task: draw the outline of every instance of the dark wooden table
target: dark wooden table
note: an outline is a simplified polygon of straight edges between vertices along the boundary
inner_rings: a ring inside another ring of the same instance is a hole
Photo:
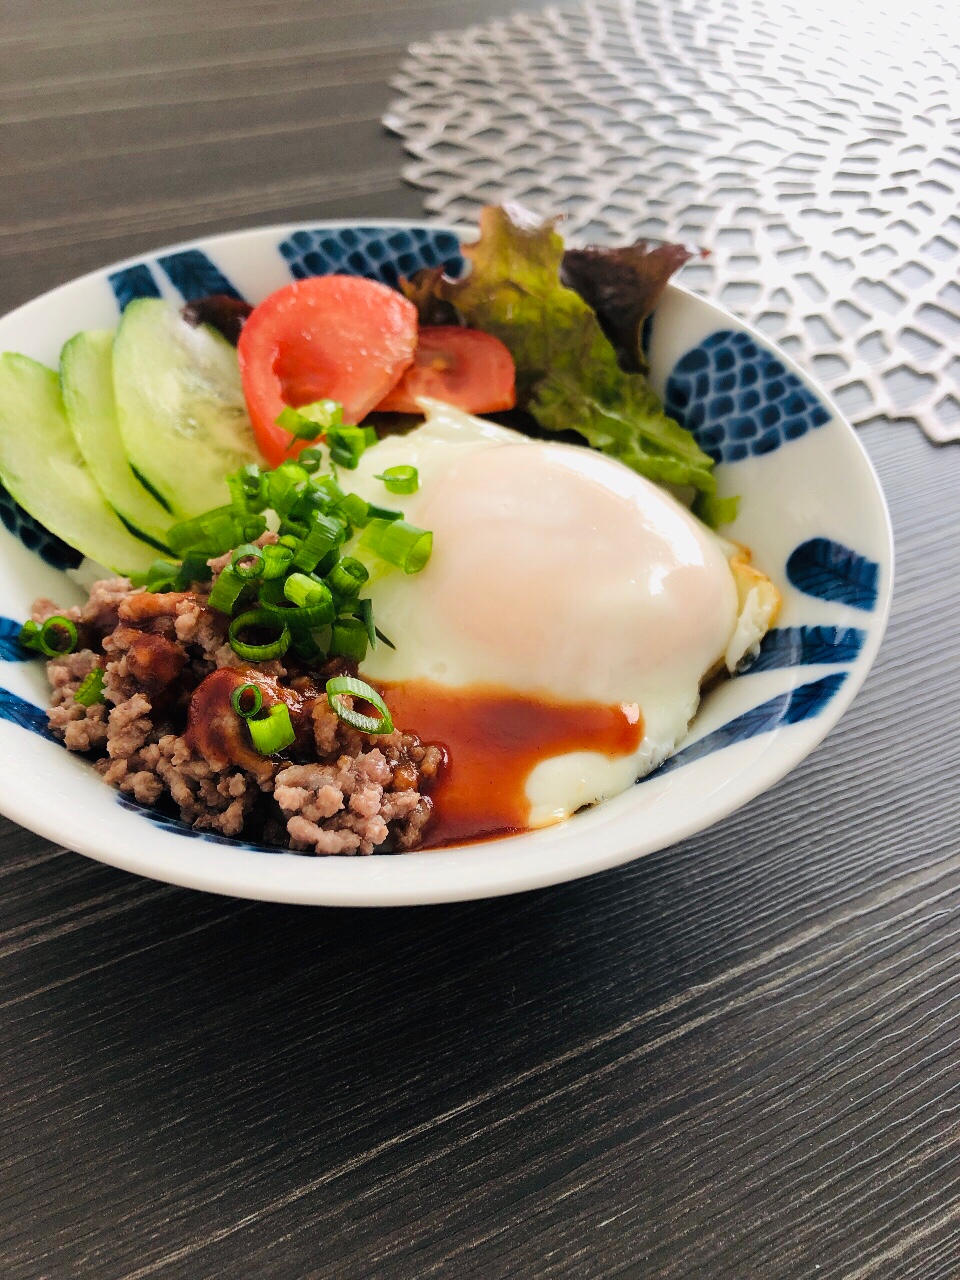
[[[448,907],[369,912],[291,908],[220,899],[140,880],[58,849],[6,822],[0,832],[0,1106],[0,1273],[8,1280],[359,1277],[823,1277],[942,1280],[960,1275],[960,572],[960,448],[933,449],[912,427],[879,424],[862,431],[893,507],[900,567],[891,630],[869,684],[828,742],[780,786],[703,836],[611,874],[511,899]],[[420,196],[399,183],[400,147],[377,126],[406,41],[517,8],[507,0],[1,0],[0,5],[0,306],[6,309],[86,269],[193,234],[288,218],[420,213]]]

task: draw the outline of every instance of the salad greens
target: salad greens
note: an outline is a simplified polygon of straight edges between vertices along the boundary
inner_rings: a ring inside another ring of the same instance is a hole
[[[515,220],[507,207],[487,206],[480,215],[480,239],[462,249],[472,265],[469,274],[457,281],[432,272],[429,280],[419,279],[411,294],[423,308],[427,287],[455,308],[466,324],[496,335],[509,349],[516,363],[518,401],[547,431],[575,430],[594,447],[655,481],[692,487],[710,498],[716,493],[712,459],[699,448],[693,436],[665,414],[655,393],[641,372],[624,372],[593,308],[560,278],[565,246],[552,221],[532,226],[527,219]]]

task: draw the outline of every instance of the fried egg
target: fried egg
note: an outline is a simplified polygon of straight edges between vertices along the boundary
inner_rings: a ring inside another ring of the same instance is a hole
[[[389,688],[435,688],[447,703],[457,690],[466,698],[493,691],[550,704],[615,707],[639,726],[630,750],[614,753],[608,748],[535,752],[522,783],[528,828],[563,820],[581,807],[614,795],[656,767],[674,751],[696,713],[703,679],[724,668],[733,671],[769,627],[780,600],[772,582],[750,566],[747,552],[715,536],[669,493],[618,462],[588,448],[538,441],[433,401],[424,401],[425,423],[406,436],[387,437],[365,452],[349,486],[370,502],[403,508],[406,520],[434,532],[433,555],[421,573],[375,572],[367,588],[378,626],[397,647],[378,646],[362,663],[362,675]],[[402,463],[418,468],[419,491],[403,498],[388,495],[377,474]]]

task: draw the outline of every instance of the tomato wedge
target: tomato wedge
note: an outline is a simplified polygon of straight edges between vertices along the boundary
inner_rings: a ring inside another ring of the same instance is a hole
[[[471,413],[487,413],[513,408],[515,404],[515,366],[509,350],[498,338],[480,330],[450,326],[425,326],[420,328],[419,339],[413,362],[395,385],[376,406],[380,411],[421,413],[416,401],[417,396],[433,397]]]
[[[285,406],[299,407],[325,397],[342,403],[344,422],[359,423],[396,383],[413,359],[417,341],[417,314],[414,305],[387,285],[356,276],[331,275],[300,280],[276,291],[255,307],[243,326],[237,348],[243,388],[258,445],[268,462],[274,466],[299,451],[302,441],[286,452],[292,437],[274,422]]]

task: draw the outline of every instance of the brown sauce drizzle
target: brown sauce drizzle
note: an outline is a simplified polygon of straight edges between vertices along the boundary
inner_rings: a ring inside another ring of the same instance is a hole
[[[436,847],[448,844],[501,837],[528,829],[530,805],[524,791],[532,769],[543,759],[576,751],[600,752],[613,758],[635,752],[643,737],[643,722],[636,704],[571,703],[527,696],[494,686],[451,688],[425,680],[378,684],[397,728],[445,748],[447,761],[429,792],[435,811],[421,847]]]

